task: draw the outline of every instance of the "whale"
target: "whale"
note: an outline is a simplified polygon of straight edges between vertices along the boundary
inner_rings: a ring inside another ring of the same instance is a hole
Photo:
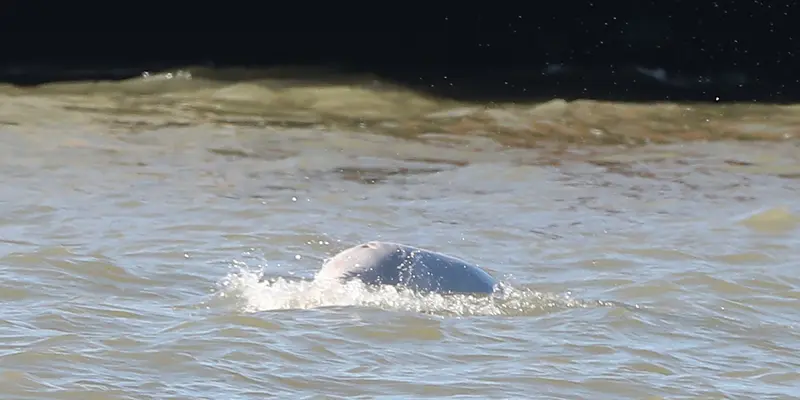
[[[475,265],[459,258],[433,251],[405,244],[380,241],[370,241],[346,249],[325,260],[313,279],[317,281],[336,281],[343,283],[352,280],[358,280],[369,286],[383,286],[388,285],[424,293],[455,294],[491,294],[499,289],[497,280],[487,272]]]

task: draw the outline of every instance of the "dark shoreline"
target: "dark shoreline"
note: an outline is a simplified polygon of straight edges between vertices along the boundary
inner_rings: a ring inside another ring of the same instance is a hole
[[[432,6],[347,7],[345,3],[326,4],[292,3],[277,7],[255,3],[136,3],[52,2],[11,0],[0,9],[0,30],[7,39],[0,54],[0,82],[31,84],[59,81],[120,79],[148,71],[180,68],[196,65],[223,68],[237,67],[260,69],[289,65],[322,66],[331,65],[360,73],[367,72],[401,85],[459,99],[475,99],[485,102],[551,98],[649,102],[662,101],[800,103],[800,47],[799,3],[786,1],[758,2],[739,0],[696,2],[685,0],[623,0],[616,2],[565,0],[538,7],[461,6],[436,8]],[[542,72],[563,64],[569,71],[556,74]],[[654,76],[665,73],[672,83],[657,82]],[[653,73],[649,78],[634,71],[640,67]]]

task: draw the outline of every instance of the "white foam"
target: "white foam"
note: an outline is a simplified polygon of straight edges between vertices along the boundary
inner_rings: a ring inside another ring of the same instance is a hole
[[[568,295],[544,293],[502,285],[502,290],[497,295],[444,295],[433,293],[424,294],[389,286],[371,287],[354,280],[343,284],[338,282],[280,278],[262,280],[259,272],[240,266],[238,271],[231,272],[221,281],[218,296],[234,300],[241,311],[249,313],[272,310],[309,309],[324,307],[362,307],[375,308],[391,311],[406,311],[459,316],[496,315],[536,315],[571,308],[591,307],[603,304],[575,300]]]

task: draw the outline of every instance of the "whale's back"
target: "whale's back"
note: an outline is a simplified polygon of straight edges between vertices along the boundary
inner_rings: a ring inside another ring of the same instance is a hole
[[[490,293],[494,290],[497,283],[493,277],[477,266],[458,258],[440,253],[403,245],[413,262],[415,273],[418,277],[418,290],[431,291],[445,293]]]
[[[372,241],[346,249],[324,263],[317,275],[316,279],[336,279],[342,281],[350,279],[358,279],[367,284],[376,285],[396,285],[423,292],[454,293],[492,293],[496,286],[496,279],[478,267],[460,259],[440,253],[402,244]]]

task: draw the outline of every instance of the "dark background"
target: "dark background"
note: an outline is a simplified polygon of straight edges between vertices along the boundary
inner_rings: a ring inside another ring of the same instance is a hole
[[[800,22],[797,1],[714,1],[660,0],[584,1],[441,3],[219,2],[73,2],[5,0],[0,11],[0,80],[21,85],[69,79],[116,79],[139,75],[142,70],[191,65],[260,67],[303,64],[326,65],[374,73],[393,81],[451,96],[497,99],[548,96],[635,100],[767,101],[780,102],[800,100],[800,58]],[[636,65],[694,77],[735,72],[747,77],[746,83],[717,79],[712,84],[666,85],[633,72]],[[563,63],[578,69],[569,74],[551,76],[540,73],[547,63]]]

